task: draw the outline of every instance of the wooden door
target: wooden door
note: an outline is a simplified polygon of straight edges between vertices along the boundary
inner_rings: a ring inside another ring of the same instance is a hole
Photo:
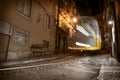
[[[0,32],[0,60],[5,60],[7,56],[8,47],[9,39],[9,35],[1,34]]]

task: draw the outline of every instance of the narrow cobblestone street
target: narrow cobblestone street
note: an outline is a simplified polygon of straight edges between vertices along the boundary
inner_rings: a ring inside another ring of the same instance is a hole
[[[0,80],[120,80],[120,0],[0,0]]]
[[[0,80],[120,80],[120,67],[119,69],[120,64],[113,58],[108,55],[96,55],[98,56],[93,56],[75,57],[69,56],[63,59],[50,60],[46,61],[43,63],[42,63],[43,61],[30,64],[25,64],[21,66],[17,67],[6,68],[0,69]]]

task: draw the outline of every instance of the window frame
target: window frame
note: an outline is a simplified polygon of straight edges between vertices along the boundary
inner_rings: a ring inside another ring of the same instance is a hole
[[[23,2],[20,3],[20,1],[22,1],[22,0],[18,0],[18,2],[17,2],[17,11],[21,15],[25,16],[25,17],[30,18],[31,17],[31,10],[32,10],[32,0],[23,0]],[[30,2],[27,4],[28,1]],[[23,4],[22,4],[23,3]]]
[[[47,13],[44,15],[46,16],[45,25],[48,29],[50,29],[51,23],[51,16]]]

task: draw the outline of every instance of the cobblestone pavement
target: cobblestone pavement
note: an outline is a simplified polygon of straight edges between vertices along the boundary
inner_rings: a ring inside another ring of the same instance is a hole
[[[88,57],[90,56],[82,57],[74,57],[74,58],[69,56],[69,58],[65,57],[67,58],[52,61],[48,61],[45,63],[39,63],[39,62],[34,64],[33,62],[32,65],[26,65],[18,67],[14,67],[3,69],[0,70],[0,80],[120,80],[120,66],[118,62],[113,58],[112,58],[108,55],[100,55],[98,56],[94,56]]]

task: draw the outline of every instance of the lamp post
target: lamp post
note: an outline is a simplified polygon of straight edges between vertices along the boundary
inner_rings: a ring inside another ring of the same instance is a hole
[[[111,40],[112,51],[111,55],[114,56],[115,52],[115,27],[114,20],[109,20],[108,23],[109,27],[111,27],[111,33],[112,33],[111,37],[112,41]]]

